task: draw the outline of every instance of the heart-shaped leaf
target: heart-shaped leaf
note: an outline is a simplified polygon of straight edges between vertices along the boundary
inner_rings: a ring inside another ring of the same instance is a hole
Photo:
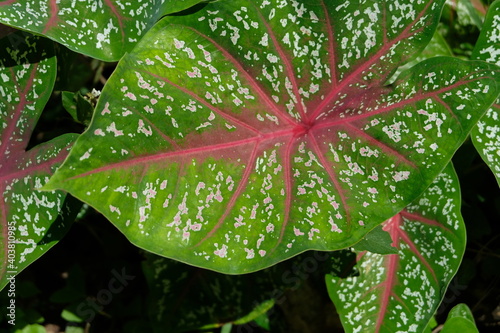
[[[309,249],[333,250],[347,247],[357,242],[371,229],[396,214],[423,192],[445,166],[484,111],[498,95],[493,65],[442,57],[430,59],[405,72],[390,86],[383,86],[399,65],[426,45],[437,23],[443,1],[414,1],[400,7],[391,1],[258,1],[240,0],[214,2],[192,15],[165,18],[152,28],[134,50],[123,58],[102,93],[90,128],[80,137],[67,160],[45,188],[66,190],[103,213],[135,244],[152,252],[195,265],[228,273],[239,273],[259,270]]]
[[[68,134],[25,151],[34,127],[43,109],[51,94],[56,76],[57,69],[51,41],[18,32],[0,40],[0,49],[5,50],[0,56],[0,219],[0,289],[9,283],[8,279],[14,276],[43,254],[58,241],[70,226],[71,214],[64,206],[66,194],[59,191],[47,193],[34,190],[45,184],[56,168],[62,163],[77,135]],[[17,47],[11,46],[11,40],[16,40]]]
[[[486,113],[481,119],[471,133],[471,137],[474,145],[487,165],[488,165],[494,174],[500,186],[500,98]],[[500,66],[500,2],[497,1],[491,4],[484,22],[484,26],[475,47],[472,58],[483,60]]]
[[[149,28],[162,16],[181,11],[203,1],[204,0],[160,0],[138,1],[94,0],[90,1],[56,0],[47,1],[31,0],[8,0],[0,2],[0,19],[1,23],[46,36],[60,43],[77,52],[85,54],[95,58],[107,61],[118,61],[124,53],[131,50]]]
[[[458,269],[465,250],[465,227],[460,213],[461,199],[456,174],[450,164],[421,196],[401,212],[384,223],[384,229],[390,233],[395,247],[399,249],[398,254],[381,255],[368,252],[357,252],[359,276],[353,276],[343,279],[327,275],[326,282],[330,296],[336,306],[346,332],[422,332],[439,305],[449,283]]]

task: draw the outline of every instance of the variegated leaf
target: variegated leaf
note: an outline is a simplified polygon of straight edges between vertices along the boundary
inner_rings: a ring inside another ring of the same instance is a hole
[[[360,275],[343,279],[327,275],[326,280],[328,290],[340,316],[346,332],[385,332],[389,333],[422,332],[438,307],[449,283],[458,269],[464,253],[466,237],[464,224],[460,213],[461,203],[458,178],[450,164],[424,193],[405,209],[384,223],[384,229],[391,234],[393,245],[399,249],[397,254],[380,255],[368,252],[357,252],[358,259],[357,266]]]
[[[42,111],[52,92],[57,70],[51,41],[18,32],[0,40],[0,49],[5,50],[0,56],[0,240],[0,289],[9,283],[8,279],[14,276],[43,254],[59,240],[71,224],[71,213],[65,205],[66,194],[60,191],[46,192],[38,192],[36,189],[44,185],[57,167],[62,163],[77,135],[70,134],[59,137],[51,141],[34,147],[26,151],[32,132]],[[15,40],[17,46],[12,45],[11,40]]]
[[[204,0],[143,0],[127,1],[105,0],[52,0],[48,1],[30,0],[2,0],[0,4],[0,22],[4,24],[46,36],[60,43],[77,52],[107,61],[118,61],[125,52],[130,51],[133,47],[156,21],[164,15],[181,11],[203,1]]]
[[[102,93],[90,128],[81,136],[68,159],[45,188],[66,190],[103,213],[135,244],[152,252],[195,265],[228,273],[239,273],[259,270],[309,249],[333,250],[347,247],[355,243],[376,226],[397,213],[424,191],[445,166],[479,118],[497,96],[496,67],[482,62],[468,62],[446,57],[428,59],[406,71],[391,85],[384,85],[396,69],[429,42],[439,18],[443,0],[399,2],[389,1],[242,1],[215,1],[193,15],[165,18],[153,27],[133,51],[124,57]]]
[[[471,133],[471,137],[474,145],[487,165],[491,168],[500,186],[500,100],[497,100],[493,106],[488,110],[482,119],[478,123]],[[472,56],[473,58],[483,60],[500,66],[500,2],[496,1],[489,8],[481,34],[476,45]]]

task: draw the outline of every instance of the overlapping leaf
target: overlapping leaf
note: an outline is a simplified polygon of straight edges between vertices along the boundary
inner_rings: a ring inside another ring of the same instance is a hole
[[[488,110],[483,118],[478,122],[471,135],[474,145],[484,160],[491,169],[500,185],[500,100],[497,100],[493,106]],[[482,31],[474,50],[472,57],[476,59],[480,59],[495,64],[500,65],[500,2],[496,1],[490,7],[486,17]]]
[[[450,281],[458,269],[465,249],[465,227],[460,213],[461,203],[458,178],[450,164],[421,196],[401,212],[384,223],[384,229],[391,234],[393,245],[399,249],[398,254],[381,255],[368,252],[357,252],[359,275],[341,279],[327,275],[326,280],[330,296],[334,302],[339,313],[346,332],[422,332],[438,307]]]
[[[45,184],[55,169],[65,158],[72,143],[76,140],[76,135],[65,135],[25,151],[33,129],[52,91],[56,75],[56,60],[53,54],[51,42],[26,34],[16,33],[0,40],[0,49],[4,50],[0,60],[0,233],[0,289],[8,283],[7,279],[15,275],[53,246],[71,223],[66,218],[69,213],[63,207],[66,195],[59,191],[48,193],[34,191]],[[14,36],[18,47],[13,47],[10,42]],[[65,213],[60,215],[62,209]]]
[[[60,0],[41,1],[37,0],[5,0],[0,2],[0,22],[12,26],[49,37],[75,51],[106,61],[118,61],[124,53],[131,50],[144,34],[158,19],[164,15],[181,11],[203,1],[204,0],[159,0],[137,1],[95,0],[88,1]]]
[[[402,4],[392,1],[240,1],[216,1],[191,16],[165,18],[153,27],[133,51],[124,57],[103,91],[91,126],[80,138],[65,163],[46,187],[65,189],[101,212],[119,228],[134,244],[156,253],[195,265],[229,273],[247,272],[263,268],[309,249],[332,250],[350,246],[376,226],[397,213],[422,193],[448,162],[484,111],[497,96],[494,67],[482,62],[466,62],[451,58],[435,58],[425,61],[405,72],[391,86],[383,86],[395,70],[429,41],[439,18],[443,0],[413,1]]]

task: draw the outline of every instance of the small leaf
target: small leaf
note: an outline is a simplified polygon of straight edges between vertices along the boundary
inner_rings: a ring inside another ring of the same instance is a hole
[[[183,10],[203,1],[204,0],[168,0],[134,1],[121,2],[113,0],[94,1],[51,1],[47,2],[36,0],[11,0],[0,2],[0,21],[4,24],[46,36],[66,46],[72,50],[106,61],[118,61],[124,53],[130,51],[150,27],[162,16]]]
[[[17,333],[45,333],[47,332],[44,326],[38,324],[34,324],[32,325],[28,325],[21,329],[18,329],[13,332]]]
[[[227,273],[240,273],[256,271],[311,249],[331,251],[352,246],[379,224],[396,214],[425,190],[449,161],[477,121],[497,96],[496,67],[480,61],[468,62],[446,57],[428,59],[406,71],[391,85],[384,85],[396,69],[421,50],[431,38],[440,17],[443,0],[412,1],[401,8],[390,1],[266,1],[237,0],[213,2],[191,15],[164,18],[150,30],[133,51],[123,58],[101,94],[92,123],[79,139],[65,163],[44,189],[64,189],[101,212],[125,234],[131,242],[149,251],[194,265]]]
[[[87,126],[90,122],[98,96],[94,96],[96,92],[88,93],[87,95],[83,95],[79,92],[75,93],[64,91],[63,90],[62,94],[62,100],[63,106],[66,110],[72,116],[75,121],[83,124]]]
[[[484,161],[490,168],[494,174],[500,186],[500,100],[499,98],[480,120],[477,125],[472,131],[471,136],[474,145]],[[483,28],[475,47],[472,58],[486,61],[500,66],[500,41],[497,36],[500,36],[500,2],[496,1],[491,4],[486,17]]]
[[[36,191],[44,185],[57,167],[62,163],[77,135],[67,134],[25,151],[33,129],[52,91],[56,74],[56,61],[50,41],[23,33],[17,32],[0,40],[0,49],[5,50],[0,56],[0,80],[2,84],[0,88],[0,228],[2,236],[0,243],[0,289],[10,283],[8,279],[14,276],[47,251],[65,234],[78,210],[71,210],[72,199],[67,198],[65,193],[58,191],[47,193]],[[10,40],[16,40],[17,46],[11,45]]]
[[[448,317],[440,333],[454,333],[458,332],[463,333],[479,333],[479,331],[475,324],[474,318],[469,308],[464,304],[458,304],[449,312]]]
[[[83,322],[83,319],[78,316],[71,311],[67,309],[64,309],[61,314],[61,317],[65,320],[69,322],[72,322],[79,323]]]
[[[383,230],[382,226],[378,226],[370,232],[356,244],[352,247],[358,252],[367,251],[374,253],[381,254],[397,254],[398,252],[396,248],[391,245],[392,241],[389,233]]]
[[[329,293],[337,309],[346,332],[422,332],[440,304],[449,283],[458,269],[465,250],[465,227],[460,213],[461,199],[456,174],[450,164],[424,193],[404,210],[384,223],[384,229],[391,234],[393,245],[399,249],[398,254],[380,255],[367,252],[357,252],[359,276],[353,276],[343,279],[327,275],[326,280]]]
[[[66,326],[66,328],[65,333],[85,333],[85,329],[81,328],[82,327],[72,326]]]
[[[262,316],[275,305],[275,300],[268,300],[259,304],[248,314],[238,319],[233,322],[234,324],[241,325],[249,322],[254,320],[259,317]]]

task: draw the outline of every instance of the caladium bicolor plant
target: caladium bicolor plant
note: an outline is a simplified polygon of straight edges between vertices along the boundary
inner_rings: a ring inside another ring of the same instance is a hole
[[[57,167],[62,163],[77,135],[67,134],[27,150],[31,135],[39,117],[52,92],[57,73],[56,62],[52,42],[42,38],[18,32],[0,39],[0,49],[5,50],[0,56],[0,229],[1,233],[0,264],[0,290],[9,282],[8,278],[12,277],[42,255],[62,237],[70,226],[73,218],[65,200],[67,194],[60,191],[48,192],[39,192],[34,190],[44,185]],[[9,41],[14,38],[19,44],[14,48]]]
[[[203,0],[165,0],[131,1],[126,2],[109,0],[99,1],[84,1],[62,0],[58,1],[18,0],[5,0],[0,2],[0,23],[43,35],[56,41],[75,51],[89,55],[95,58],[107,61],[117,61],[138,42],[147,30],[162,16],[184,10],[202,1]]]
[[[500,100],[497,100],[473,130],[471,135],[474,145],[482,157],[485,162],[491,169],[500,185]],[[497,1],[491,5],[485,19],[484,26],[476,44],[472,57],[476,59],[487,61],[494,64],[500,65],[500,3]]]
[[[394,216],[423,192],[443,169],[484,112],[498,96],[497,67],[480,61],[467,62],[447,57],[429,59],[405,71],[390,85],[385,84],[396,70],[429,42],[438,22],[444,0],[410,1],[403,3],[391,1],[259,1],[239,0],[213,2],[193,14],[167,17],[156,24],[129,54],[124,56],[103,91],[90,126],[80,137],[63,165],[44,188],[48,190],[63,189],[99,210],[135,244],[152,252],[198,266],[228,273],[240,273],[258,270],[310,249],[335,250],[351,246],[382,222]]]
[[[334,302],[347,332],[422,332],[440,304],[448,285],[458,269],[465,249],[465,227],[460,213],[461,201],[458,179],[451,164],[434,180],[432,185],[417,199],[398,214],[384,222],[384,229],[392,236],[392,245],[398,249],[398,253],[383,255],[357,250],[357,267],[360,275],[343,279],[327,275],[326,281],[330,296]]]

